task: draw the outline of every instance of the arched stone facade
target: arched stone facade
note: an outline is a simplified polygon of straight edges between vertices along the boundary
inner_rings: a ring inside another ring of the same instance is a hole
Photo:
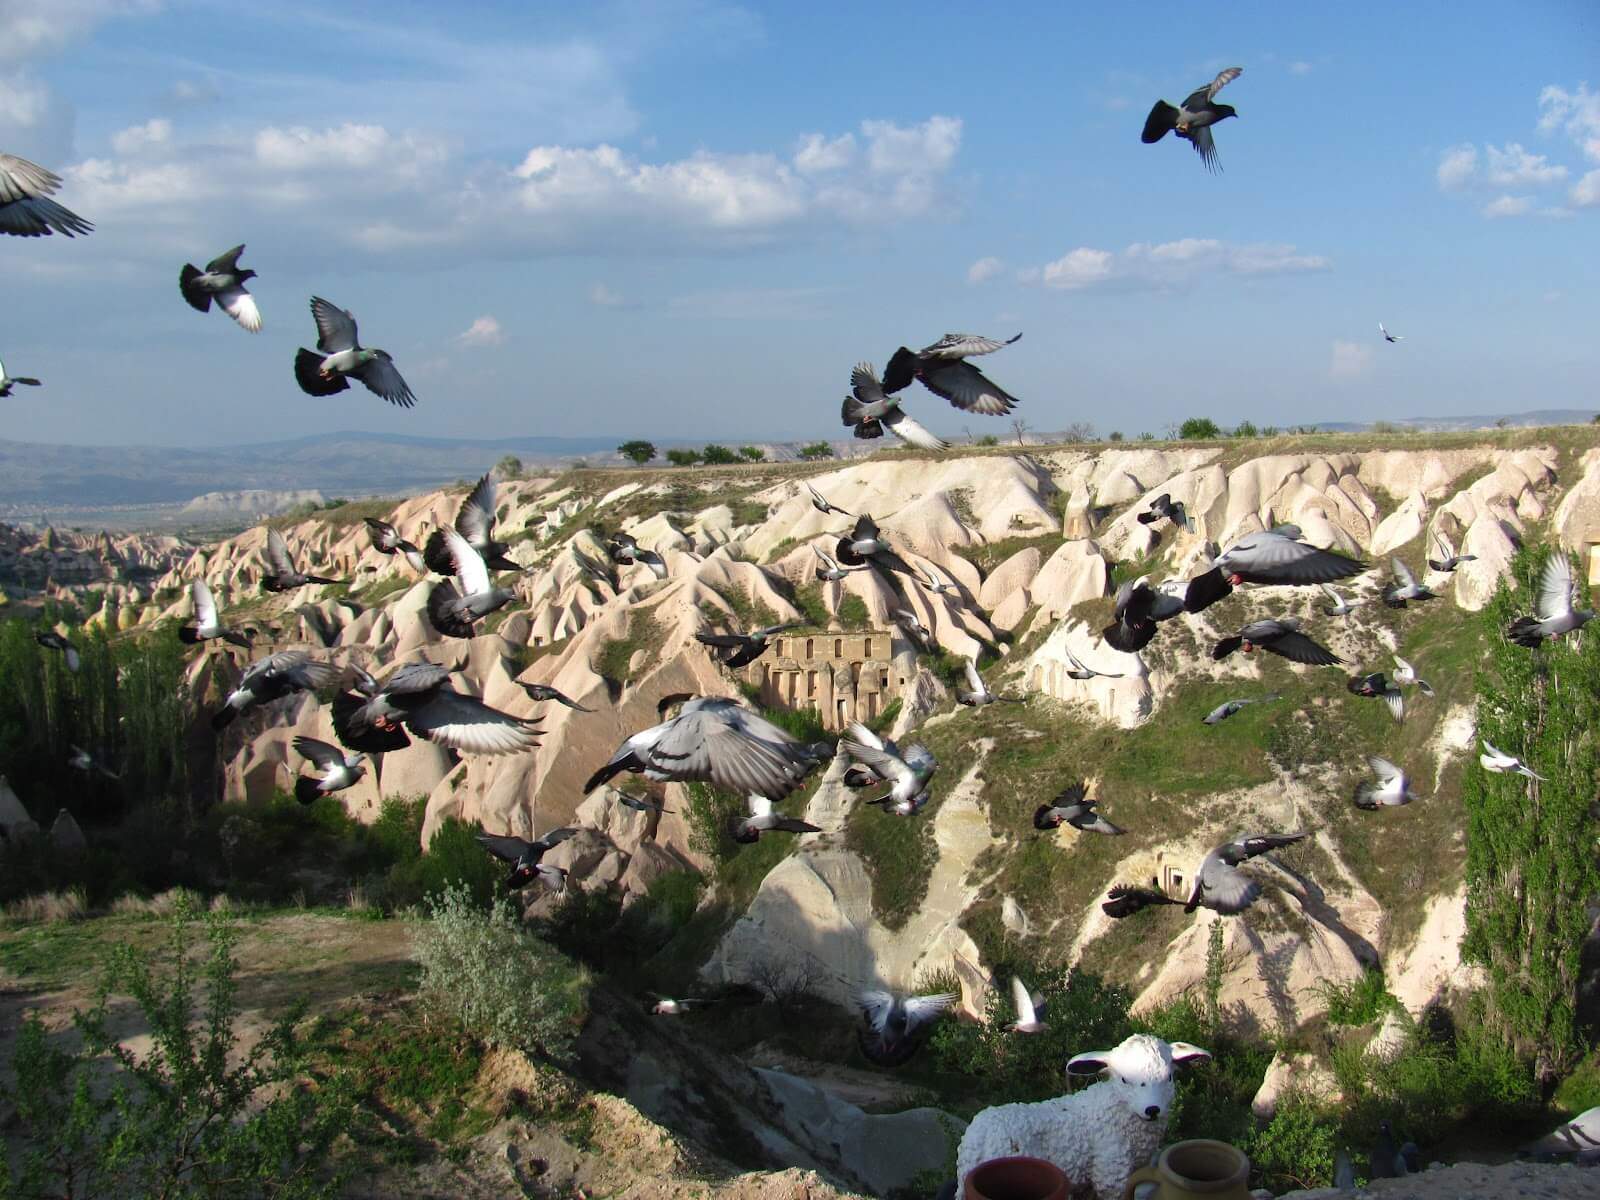
[[[892,657],[893,634],[885,630],[813,632],[777,639],[772,652],[749,666],[746,678],[759,691],[764,704],[792,709],[813,708],[825,728],[838,731],[853,721],[867,722],[877,717],[900,691]]]

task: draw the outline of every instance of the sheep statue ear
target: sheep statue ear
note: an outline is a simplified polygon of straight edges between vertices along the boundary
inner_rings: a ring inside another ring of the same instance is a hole
[[[1172,1042],[1170,1046],[1172,1059],[1175,1064],[1181,1064],[1196,1060],[1209,1060],[1212,1056],[1208,1051],[1187,1042]]]
[[[1067,1075],[1085,1076],[1094,1075],[1108,1068],[1111,1051],[1093,1051],[1079,1054],[1070,1059],[1066,1065]]]

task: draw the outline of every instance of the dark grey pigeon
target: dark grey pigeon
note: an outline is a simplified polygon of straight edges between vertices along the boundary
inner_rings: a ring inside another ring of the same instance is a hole
[[[222,708],[211,717],[212,728],[219,731],[248,709],[300,691],[311,691],[330,686],[337,681],[339,673],[336,664],[312,658],[303,651],[281,651],[250,664],[242,673],[239,684],[226,698]]]
[[[1580,629],[1596,615],[1594,611],[1579,609],[1575,606],[1575,591],[1570,560],[1565,550],[1559,546],[1551,550],[1542,570],[1533,615],[1518,617],[1507,628],[1506,635],[1509,640],[1526,647],[1537,648],[1546,640]]]
[[[634,536],[620,532],[608,539],[607,548],[613,562],[628,565],[644,565],[659,579],[666,579],[668,572],[667,566],[661,555],[655,551],[641,548]]]
[[[218,638],[246,649],[250,648],[253,639],[248,635],[223,626],[215,600],[204,579],[198,577],[191,582],[191,593],[194,610],[194,621],[179,628],[178,633],[179,639],[187,644],[199,644],[205,641]]]
[[[938,451],[948,448],[949,443],[936,436],[904,412],[898,399],[886,393],[871,364],[859,362],[852,372],[852,393],[844,398],[841,411],[842,424],[853,429],[857,439],[874,439],[882,437],[886,428],[902,441],[921,449]]]
[[[550,891],[558,892],[564,889],[567,873],[564,869],[543,865],[541,859],[548,850],[578,833],[577,828],[563,827],[552,831],[533,841],[511,836],[480,833],[476,839],[498,859],[512,864],[512,870],[505,883],[507,891],[517,891],[527,886],[536,879]]]
[[[45,630],[34,633],[35,642],[41,646],[61,653],[67,669],[75,674],[80,670],[81,662],[79,653],[75,646],[66,638],[52,630]]]
[[[455,522],[455,529],[483,559],[489,569],[495,571],[522,571],[522,566],[507,557],[509,545],[494,539],[493,530],[496,519],[496,484],[492,474],[486,473],[474,486],[459,508]],[[429,568],[441,575],[454,574],[454,560],[446,545],[443,530],[435,530],[425,541],[423,556]]]
[[[1381,670],[1364,676],[1352,677],[1347,683],[1347,689],[1351,694],[1362,697],[1382,699],[1397,722],[1404,721],[1404,702],[1402,690],[1397,684],[1391,682]]]
[[[1287,616],[1274,620],[1263,620],[1250,623],[1233,636],[1220,640],[1211,651],[1212,659],[1221,661],[1242,647],[1247,655],[1258,648],[1306,665],[1330,665],[1342,662],[1337,656],[1299,631],[1300,623],[1297,618]]]
[[[809,482],[805,482],[805,486],[809,493],[813,506],[820,512],[825,515],[836,513],[849,518],[853,514],[832,504]]]
[[[0,152],[0,233],[13,236],[36,237],[59,233],[67,237],[92,232],[92,224],[49,198],[57,191],[62,181],[58,175],[26,159]]]
[[[1243,707],[1252,703],[1273,701],[1281,698],[1279,694],[1274,693],[1263,697],[1232,699],[1215,708],[1202,719],[1203,723],[1214,726],[1241,711]]]
[[[1081,831],[1114,836],[1125,834],[1125,830],[1113,824],[1095,811],[1098,801],[1087,797],[1086,788],[1081,780],[1065,787],[1050,804],[1039,806],[1034,815],[1034,827],[1040,830],[1053,830],[1066,823]]]
[[[317,799],[352,786],[365,774],[364,755],[360,753],[347,754],[341,749],[321,740],[301,735],[294,738],[293,749],[313,764],[318,773],[308,776],[296,775],[294,794],[302,804],[312,804]]]
[[[1194,523],[1182,501],[1172,501],[1169,494],[1162,493],[1151,500],[1147,510],[1138,514],[1136,519],[1143,524],[1151,524],[1164,519],[1192,533],[1196,530]]]
[[[593,712],[594,710],[580,704],[568,697],[557,689],[549,685],[523,682],[519,680],[518,684],[531,699],[540,702],[555,702],[580,712]]]
[[[341,582],[333,579],[300,571],[294,563],[284,539],[278,529],[268,526],[265,550],[267,569],[262,578],[262,585],[267,591],[276,592],[290,591],[310,583],[329,585]]]
[[[870,1060],[881,1065],[897,1065],[908,1060],[919,1046],[927,1030],[960,997],[951,993],[906,997],[875,989],[862,992],[859,1002],[864,1021],[860,1042],[863,1052]]]
[[[647,796],[637,796],[614,788],[617,799],[623,806],[636,811],[650,813],[669,814],[675,811],[665,809],[664,803]]]
[[[1429,558],[1427,562],[1429,567],[1434,570],[1448,573],[1453,572],[1461,563],[1475,561],[1477,556],[1469,554],[1456,554],[1450,543],[1439,533],[1435,531],[1433,538],[1439,558]]]
[[[1220,72],[1210,83],[1195,90],[1178,107],[1159,99],[1147,117],[1140,140],[1147,144],[1153,144],[1170,132],[1191,142],[1209,172],[1220,170],[1211,128],[1215,123],[1237,115],[1236,110],[1228,105],[1215,103],[1214,96],[1226,85],[1242,73],[1242,68],[1230,67]]]
[[[471,639],[475,634],[474,623],[514,601],[515,592],[493,586],[485,561],[455,528],[441,529],[447,551],[451,556],[455,581],[443,580],[434,585],[427,599],[427,611],[434,628],[448,636]]]
[[[911,576],[915,574],[913,568],[896,553],[873,519],[869,514],[861,514],[851,533],[840,538],[835,549],[839,562],[846,566],[872,565],[886,572],[893,571]]]
[[[1436,598],[1437,594],[1418,582],[1408,566],[1395,556],[1391,561],[1395,584],[1383,592],[1383,601],[1387,606],[1395,608],[1405,608],[1408,601],[1423,601]]]
[[[697,641],[713,649],[716,657],[725,667],[736,668],[749,664],[766,652],[770,639],[789,630],[803,627],[804,622],[794,621],[756,629],[746,634],[713,634],[698,632],[694,635]]]
[[[458,693],[447,684],[452,668],[428,662],[411,662],[395,667],[381,684],[362,668],[351,666],[355,690],[337,693],[332,704],[332,722],[339,741],[348,748],[374,754],[398,750],[409,744],[409,733],[461,753],[498,754],[523,752],[538,745],[539,725],[488,706],[476,698]]]
[[[883,379],[883,391],[890,396],[917,380],[958,409],[983,415],[1003,415],[1013,410],[1019,400],[991,382],[977,367],[966,361],[968,357],[992,353],[1017,341],[1022,334],[1003,340],[952,332],[917,352],[901,346],[887,363]]]
[[[797,833],[819,833],[821,828],[799,819],[786,817],[773,811],[773,802],[763,796],[752,794],[747,799],[748,814],[742,818],[734,817],[730,823],[730,832],[735,841],[744,844],[756,843],[763,832],[779,831]]]
[[[246,331],[259,333],[262,323],[257,303],[244,287],[244,282],[257,276],[255,270],[239,268],[238,259],[246,247],[241,243],[209,262],[203,272],[187,262],[180,271],[180,290],[187,303],[200,312],[208,312],[213,301]]]
[[[426,571],[427,565],[419,548],[407,540],[402,538],[393,524],[376,518],[366,517],[365,521],[375,549],[390,555],[402,555],[414,571],[421,573]]]
[[[0,398],[6,398],[12,394],[15,385],[36,386],[42,386],[40,379],[33,377],[12,377],[8,375],[3,361],[0,361]]]
[[[1189,581],[1184,601],[1186,612],[1198,612],[1224,598],[1241,583],[1300,585],[1320,584],[1355,575],[1366,569],[1366,564],[1333,551],[1319,549],[1304,542],[1299,527],[1284,524],[1268,531],[1245,536],[1214,557],[1212,568]]]
[[[812,549],[820,564],[816,569],[816,578],[820,581],[837,582],[853,571],[869,569],[868,565],[864,563],[859,566],[848,568],[843,567],[835,560],[812,543]]]
[[[332,396],[348,388],[347,377],[355,377],[376,395],[401,407],[410,408],[417,402],[414,394],[395,366],[390,355],[385,350],[363,347],[359,344],[356,320],[352,314],[319,297],[313,297],[309,303],[318,331],[317,351],[300,348],[295,359],[295,376],[302,390],[313,396]]]
[[[1192,887],[1187,901],[1174,900],[1157,887],[1146,888],[1120,884],[1112,888],[1101,908],[1109,916],[1120,919],[1152,906],[1182,904],[1187,914],[1203,906],[1224,915],[1235,915],[1248,909],[1261,894],[1261,885],[1238,869],[1241,865],[1258,856],[1303,840],[1308,834],[1299,833],[1288,835],[1266,834],[1241,836],[1210,851],[1194,873]]]
[[[1102,631],[1103,639],[1114,648],[1125,653],[1135,653],[1145,647],[1155,636],[1157,624],[1177,616],[1184,611],[1184,599],[1171,589],[1172,580],[1151,588],[1147,577],[1142,576],[1135,580],[1125,582],[1119,586],[1114,603],[1113,622]]]

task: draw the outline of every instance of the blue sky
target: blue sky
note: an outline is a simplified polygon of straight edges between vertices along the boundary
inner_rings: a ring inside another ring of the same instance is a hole
[[[67,176],[59,199],[98,225],[87,239],[5,239],[0,357],[47,386],[9,400],[4,436],[14,440],[208,445],[350,428],[439,436],[604,434],[742,439],[840,436],[837,410],[852,365],[956,330],[1025,338],[983,363],[1035,429],[1158,430],[1189,414],[1268,423],[1600,406],[1595,265],[1600,256],[1600,14],[1585,0],[1321,6],[1233,3],[1198,24],[1190,6],[876,4],[474,4],[370,3],[244,6],[200,0],[0,0],[0,149],[33,157]],[[356,312],[365,343],[389,349],[420,399],[405,413],[358,389],[324,401],[300,394],[289,370],[295,348],[315,341],[306,302],[318,293]],[[1143,117],[1157,96],[1176,101],[1228,64],[1245,68],[1222,96],[1241,113],[1216,131],[1223,174],[1211,177],[1184,143],[1140,144]],[[183,305],[176,273],[242,240],[267,327],[256,337]],[[917,389],[906,406],[936,432],[1007,432],[1006,420],[965,416]],[[1377,339],[1379,319],[1408,339],[1396,347]]]

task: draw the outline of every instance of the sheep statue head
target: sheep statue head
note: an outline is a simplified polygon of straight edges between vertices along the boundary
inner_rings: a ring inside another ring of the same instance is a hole
[[[1110,1089],[1126,1106],[1131,1114],[1145,1121],[1155,1122],[1169,1114],[1174,1100],[1173,1066],[1200,1059],[1210,1059],[1210,1053],[1185,1041],[1169,1043],[1152,1035],[1138,1034],[1129,1037],[1113,1049],[1080,1053],[1068,1061],[1066,1069],[1069,1076],[1085,1076],[1105,1073]]]

